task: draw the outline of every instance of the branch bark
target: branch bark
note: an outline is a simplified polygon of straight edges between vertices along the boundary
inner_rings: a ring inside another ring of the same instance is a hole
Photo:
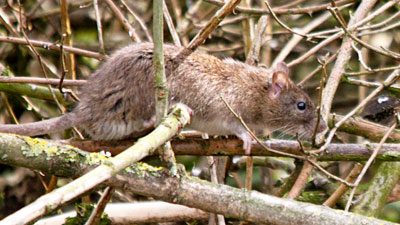
[[[171,141],[172,146],[176,155],[200,155],[198,156],[214,155],[223,156],[244,155],[241,141],[236,138],[224,139],[220,138],[212,139],[190,138],[181,140],[175,139]],[[368,159],[371,154],[372,149],[379,145],[376,143],[370,143],[366,144],[330,144],[325,152],[316,156],[317,161],[364,161]],[[89,152],[97,152],[104,150],[111,152],[113,154],[117,154],[127,147],[132,141],[118,142],[118,146],[113,143],[105,142],[83,141],[62,141],[62,143],[72,145]],[[277,140],[269,140],[264,142],[265,145],[273,149],[286,153],[297,155],[305,155],[301,150],[297,141]],[[378,160],[387,161],[400,161],[400,144],[384,144],[377,157]],[[281,155],[267,151],[263,147],[258,144],[254,144],[251,152],[253,156],[281,156]],[[303,147],[310,147],[306,142]]]
[[[259,224],[263,223],[276,224],[341,224],[394,224],[383,221],[321,206],[289,200],[267,195],[254,191],[246,191],[224,185],[215,184],[182,174],[179,178],[169,173],[169,171],[141,163],[130,167],[104,183],[106,185],[124,189],[139,194],[170,202],[184,205],[242,220],[253,222]],[[97,164],[104,160],[100,154],[92,154],[80,152],[75,149],[70,153],[66,154],[66,148],[59,152],[55,146],[50,146],[45,153],[39,146],[46,147],[48,143],[41,142],[37,143],[32,140],[12,135],[3,135],[0,144],[0,150],[7,151],[9,155],[3,154],[2,160],[16,156],[12,154],[16,149],[20,157],[11,159],[15,162],[25,162],[28,167],[57,175],[67,175],[76,178],[96,162]],[[72,194],[81,186],[73,187],[69,184],[35,201],[35,202],[3,220],[0,224],[19,224],[26,223],[39,216],[60,206],[59,201],[71,200]],[[42,162],[42,165],[32,162],[39,158],[47,160],[47,164]],[[92,179],[99,179],[102,174],[95,175],[91,174]],[[68,190],[68,195],[63,195],[59,190]],[[111,160],[107,160],[103,165],[110,165]],[[57,199],[50,199],[50,195],[57,197]],[[127,154],[122,153],[125,159]],[[139,143],[144,143],[142,138]],[[85,182],[82,186],[88,186]],[[86,157],[87,161],[83,161]]]
[[[102,158],[95,162],[101,161],[104,163],[70,183],[48,194],[44,195],[31,204],[23,208],[2,220],[0,224],[25,224],[29,223],[48,212],[53,210],[65,203],[77,197],[100,184],[113,176],[130,165],[153,153],[158,147],[168,141],[181,128],[189,121],[190,116],[186,106],[178,105],[166,119],[152,132],[148,135],[138,140],[134,145],[115,157],[108,159]],[[34,147],[34,149],[26,149],[25,154],[35,157],[35,154],[41,155],[58,154],[57,148],[49,149],[45,152],[41,145],[33,143],[28,139],[24,139]],[[14,136],[15,139],[23,141],[16,136]],[[6,145],[7,141],[0,144]],[[9,140],[7,140],[12,143],[14,141]]]

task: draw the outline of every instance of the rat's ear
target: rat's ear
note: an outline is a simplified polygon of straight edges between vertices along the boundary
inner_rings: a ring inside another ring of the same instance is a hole
[[[282,90],[289,88],[290,83],[289,74],[289,70],[287,66],[284,62],[279,62],[278,64],[273,67],[272,72],[273,72],[272,77],[272,85],[271,83],[272,90],[271,88],[272,93],[272,97],[276,98],[277,97],[278,97]]]

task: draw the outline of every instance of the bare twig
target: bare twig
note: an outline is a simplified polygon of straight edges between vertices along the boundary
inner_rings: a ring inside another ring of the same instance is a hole
[[[28,47],[32,53],[33,54],[34,54],[37,59],[44,76],[46,77],[44,78],[48,78],[47,72],[48,66],[43,63],[40,55],[32,44],[31,44],[29,39],[24,30],[23,26],[21,26],[21,32],[23,36],[28,44]],[[52,89],[50,85],[48,85],[48,88],[50,92],[53,99],[57,105],[61,113],[63,113],[65,112],[65,108],[61,105],[56,96],[53,89]],[[20,16],[20,20],[21,22],[22,14],[22,6],[20,2],[20,0],[18,0],[19,10]]]
[[[163,3],[163,10],[164,18],[169,30],[175,45],[178,46],[182,46],[179,36],[176,30],[166,4],[164,0]]]
[[[128,33],[129,37],[135,42],[141,42],[141,39],[129,22],[124,16],[120,10],[115,4],[112,0],[104,0],[116,16],[123,26]]]
[[[359,79],[350,78],[346,76],[343,76],[341,81],[345,83],[355,85],[372,88],[376,88],[380,87],[381,83],[377,82],[371,82]],[[388,89],[386,90],[395,92],[400,93],[400,85],[398,84],[394,84],[389,87],[386,88]]]
[[[352,46],[352,47],[356,52],[358,56],[358,58],[362,67],[366,70],[369,71],[372,69],[369,67],[364,59],[364,57],[361,49],[358,49],[355,45],[353,41]]]
[[[156,0],[153,5],[153,29],[154,51],[153,63],[154,67],[154,76],[156,111],[156,120],[155,124],[158,124],[164,117],[167,113],[168,107],[168,97],[169,95],[166,81],[166,77],[164,65],[164,52],[163,39],[164,41],[163,32],[163,0]]]
[[[252,44],[254,33],[254,21],[253,19],[249,17],[241,21],[241,34],[243,41],[245,56],[247,57],[251,47],[254,44]],[[247,7],[251,5],[251,1],[249,0],[245,0],[241,1],[240,5],[243,6]]]
[[[279,62],[283,61],[286,57],[297,44],[302,40],[303,36],[295,35],[294,35],[288,43],[286,43],[284,47],[275,58],[272,64],[273,67],[275,65]],[[308,23],[307,24],[307,25],[300,29],[299,30],[300,33],[306,34],[320,25],[330,17],[329,13],[324,13],[312,21]]]
[[[67,52],[70,52],[76,54],[81,55],[92,58],[95,58],[99,60],[103,60],[107,57],[106,56],[100,53],[73,47],[67,46],[63,46],[63,50]],[[59,44],[55,44],[50,42],[41,41],[29,39],[30,44],[33,46],[45,49],[46,50],[53,50],[60,51],[61,47]],[[0,42],[16,43],[17,44],[27,45],[29,44],[27,40],[23,38],[12,37],[4,36],[0,36]]]
[[[348,189],[349,188],[345,185],[341,184],[340,185],[335,191],[323,204],[324,205],[329,207],[333,207],[339,199]],[[363,166],[359,163],[356,163],[353,168],[350,172],[346,178],[346,182],[347,181],[351,183],[354,181],[361,171]]]
[[[346,34],[350,36],[353,40],[357,42],[363,46],[378,53],[382,55],[396,59],[400,59],[400,54],[396,53],[390,53],[387,51],[382,50],[371,45],[367,43],[360,39],[346,28],[346,27],[345,23],[344,25],[341,19],[339,19],[339,16],[337,12],[331,8],[329,10],[334,16],[342,27]],[[352,41],[350,45],[354,46]]]
[[[289,192],[287,196],[287,198],[292,199],[294,199],[298,197],[306,184],[307,184],[309,175],[310,175],[313,169],[313,166],[308,162],[306,160],[303,164],[302,168],[294,184]]]
[[[93,0],[93,4],[95,11],[96,22],[97,28],[98,40],[99,42],[100,52],[104,54],[105,52],[105,48],[103,38],[102,25],[101,20],[101,16],[99,11],[98,0]]]
[[[312,14],[312,13],[321,11],[325,10],[332,5],[328,2],[327,4],[323,4],[319,5],[306,7],[302,8],[288,8],[290,9],[282,8],[278,7],[277,9],[273,9],[273,12],[278,15],[279,14]],[[245,13],[250,14],[270,14],[270,10],[264,9],[247,8],[243,7],[236,7],[234,10],[237,12]],[[206,2],[221,6],[225,3],[224,2],[219,0],[203,0]],[[339,6],[353,2],[355,1],[349,0],[338,0],[340,1],[335,1],[336,5]]]
[[[120,0],[123,5],[125,6],[128,11],[135,19],[139,24],[142,29],[145,33],[146,37],[147,37],[148,41],[152,42],[153,40],[150,33],[147,28],[145,23],[142,20],[129,6],[125,1],[126,0]]]
[[[369,71],[351,72],[346,72],[344,73],[348,76],[353,76],[366,75],[375,74],[379,72],[392,71],[390,70],[400,69],[400,66],[392,66],[388,67],[376,68],[377,69],[371,68],[371,70]]]
[[[257,65],[259,61],[261,47],[263,35],[267,26],[268,18],[267,16],[261,16],[259,20],[258,21],[256,30],[253,41],[252,40],[252,45],[246,59],[246,63],[250,65]]]
[[[19,77],[21,76],[15,77],[10,77],[0,76],[0,83],[22,83],[39,84],[43,84],[58,85],[60,81],[59,79],[44,78],[34,77]],[[88,81],[84,80],[64,80],[62,85],[69,86],[80,86],[86,83]]]
[[[296,31],[292,29],[285,24],[278,18],[269,4],[268,1],[264,1],[265,4],[270,12],[271,16],[277,21],[277,23],[287,30],[294,34],[295,34],[304,38],[305,37],[307,37],[307,35],[305,35],[302,33]]]
[[[329,63],[333,62],[333,60],[337,57],[337,53],[334,54],[328,58],[329,59],[323,60],[326,62],[322,65],[320,65],[309,74],[300,81],[297,85],[301,86],[305,84],[304,83],[310,79],[315,75],[322,70],[324,66],[328,65]]]
[[[254,165],[253,159],[252,156],[246,156],[246,171],[245,184],[245,188],[248,190],[252,190],[253,173]]]
[[[223,7],[218,10],[213,17],[209,20],[204,28],[197,33],[197,34],[191,41],[187,47],[190,51],[194,51],[198,46],[202,44],[205,40],[211,33],[227,15],[232,12],[235,6],[240,3],[240,0],[229,0],[228,2],[223,5]]]
[[[104,211],[107,204],[110,200],[114,191],[114,188],[110,187],[106,187],[98,202],[96,206],[93,210],[90,216],[86,222],[85,225],[94,225],[99,224],[101,217],[101,216]]]
[[[216,158],[212,156],[208,156],[207,159],[210,172],[211,182],[211,183],[218,184],[217,167],[217,163],[215,159]],[[210,219],[213,219],[213,217],[216,217],[218,224],[219,225],[225,225],[225,220],[223,216],[224,215],[218,215],[210,213]]]
[[[60,3],[61,13],[61,34],[63,46],[71,46],[73,45],[72,34],[69,16],[68,9],[68,2],[65,0],[60,0],[61,4]],[[73,53],[69,52],[68,51],[66,59],[66,63],[68,74],[70,79],[76,79],[76,72],[75,68],[76,66],[75,57]]]

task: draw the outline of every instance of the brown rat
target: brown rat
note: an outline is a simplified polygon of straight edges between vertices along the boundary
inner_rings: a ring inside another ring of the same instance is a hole
[[[171,73],[171,67],[165,67],[170,95],[170,104],[182,102],[194,111],[191,124],[187,127],[213,135],[235,135],[244,141],[243,147],[249,155],[252,139],[248,132],[228,108],[222,99],[226,101],[243,119],[252,130],[268,129],[272,131],[278,129],[290,134],[297,134],[301,137],[311,137],[317,123],[317,117],[314,106],[307,94],[294,84],[288,77],[289,70],[283,62],[271,69],[267,69],[248,65],[232,59],[221,60],[211,55],[195,52],[190,55]],[[131,45],[118,50],[99,68],[82,88],[80,94],[80,102],[73,111],[62,116],[48,120],[22,125],[0,125],[0,132],[7,132],[28,135],[38,135],[65,129],[74,126],[81,128],[94,140],[114,140],[125,139],[154,125],[155,103],[153,76],[154,72],[152,63],[153,45],[149,43],[140,43]],[[182,48],[170,45],[164,45],[165,59],[168,64]],[[326,124],[321,121],[318,130],[324,129]]]

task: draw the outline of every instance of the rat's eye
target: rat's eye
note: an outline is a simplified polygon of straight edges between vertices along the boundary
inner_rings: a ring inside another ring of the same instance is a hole
[[[297,103],[297,107],[300,111],[304,111],[306,108],[306,103],[302,101],[301,101]]]

